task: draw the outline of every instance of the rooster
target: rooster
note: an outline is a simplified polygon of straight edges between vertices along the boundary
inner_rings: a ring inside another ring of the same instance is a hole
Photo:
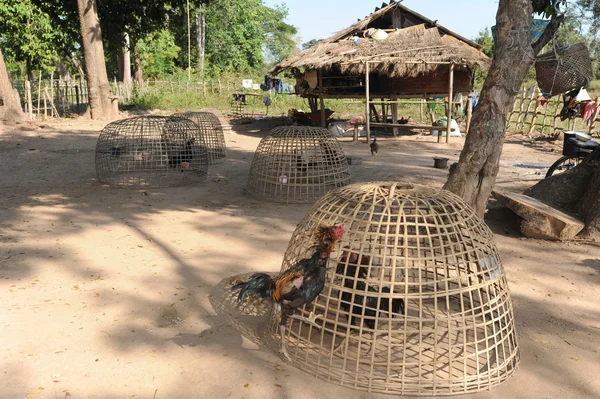
[[[178,154],[170,156],[169,161],[169,166],[173,168],[182,167],[184,163],[190,163],[194,157],[194,151],[195,139],[196,138],[192,137],[185,141],[184,149],[180,150]]]
[[[373,160],[374,161],[375,161],[379,148],[379,146],[375,137],[373,137],[373,140],[371,144],[370,142],[370,148]]]
[[[386,312],[392,314],[404,314],[405,310],[405,304],[403,298],[396,298],[388,299],[384,297],[360,295],[359,292],[368,293],[384,293],[389,294],[391,291],[389,287],[382,287],[381,291],[377,288],[367,284],[364,280],[368,278],[368,270],[366,266],[370,264],[370,257],[366,255],[362,255],[360,259],[360,264],[358,261],[359,254],[343,252],[341,258],[341,262],[337,265],[336,274],[343,275],[343,286],[351,290],[355,291],[354,296],[351,292],[345,291],[341,291],[341,298],[340,307],[344,310],[349,313],[349,323],[360,327],[361,318],[365,325],[373,331],[375,328],[375,318],[379,312]],[[336,351],[340,349],[346,340],[344,339],[335,350]],[[344,264],[348,259],[348,265]],[[358,263],[361,266],[354,266]]]
[[[343,226],[332,226],[328,227],[320,226],[314,236],[314,243],[312,247],[313,254],[310,258],[302,259],[293,266],[275,277],[262,273],[253,274],[247,282],[241,282],[231,287],[232,291],[239,291],[238,300],[243,303],[248,296],[257,296],[261,298],[267,298],[275,304],[275,309],[280,312],[280,321],[281,347],[280,352],[291,362],[285,343],[286,322],[288,317],[300,320],[319,328],[315,321],[320,315],[315,315],[311,312],[308,318],[293,314],[295,309],[305,304],[310,303],[320,294],[325,285],[326,265],[330,254],[334,248],[335,244],[341,237],[344,231]]]

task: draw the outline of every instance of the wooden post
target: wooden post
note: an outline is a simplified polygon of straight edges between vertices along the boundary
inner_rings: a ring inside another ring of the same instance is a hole
[[[367,143],[370,143],[370,97],[369,99],[370,94],[369,67],[369,61],[365,61],[365,111],[366,109],[365,116],[365,123],[366,129]]]
[[[325,128],[326,126],[326,120],[324,104],[323,93],[323,86],[322,69],[318,69],[319,89],[320,112],[321,114],[321,127]]]
[[[41,94],[42,73],[40,70],[39,74],[38,87],[37,110],[37,116],[39,119],[40,114],[40,110]]]
[[[78,113],[81,113],[81,109],[80,98],[79,86],[77,85],[75,85],[75,92],[76,96],[77,110]]]
[[[27,108],[27,112],[29,120],[33,120],[32,98],[31,91],[31,85],[29,80],[28,79],[25,83],[25,96]]]
[[[353,141],[356,142],[358,141],[358,125],[356,124],[354,124],[354,130]]]
[[[600,97],[597,97],[595,100],[595,110],[590,120],[589,130],[590,134],[595,127],[596,118],[597,118],[599,112],[600,102]]]
[[[218,92],[220,96],[222,93],[222,84],[219,76],[218,80],[219,90]]]
[[[423,123],[423,119],[424,103],[425,99],[422,98],[421,100],[420,107],[420,117],[419,122],[422,123]]]
[[[391,108],[392,118],[392,123],[396,124],[397,122],[398,124],[398,107],[397,98],[393,97],[390,99],[395,102],[392,103],[392,110]],[[397,137],[399,133],[399,128],[397,127],[393,127],[393,133],[394,137]]]
[[[47,114],[47,103],[46,96],[45,94],[43,98],[44,110],[44,120],[46,120]]]
[[[467,105],[466,128],[466,132],[464,133],[468,133],[470,127],[472,116],[473,100],[472,93],[469,93],[469,95],[467,99]]]
[[[51,73],[50,86],[50,98],[52,99],[52,103],[54,100],[54,89],[53,78],[54,72]]]
[[[448,99],[447,122],[446,143],[448,143],[451,130],[452,111],[453,99],[453,93],[454,63],[451,63],[449,70],[449,94]],[[442,135],[438,133],[438,143],[439,141],[439,137]]]

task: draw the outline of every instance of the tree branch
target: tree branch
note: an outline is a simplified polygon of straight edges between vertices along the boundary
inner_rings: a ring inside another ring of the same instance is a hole
[[[565,19],[565,15],[561,15],[552,19],[538,40],[532,44],[532,48],[535,55],[538,55],[545,45],[549,43]]]

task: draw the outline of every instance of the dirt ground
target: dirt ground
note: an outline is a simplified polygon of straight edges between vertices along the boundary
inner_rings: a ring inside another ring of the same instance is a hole
[[[207,179],[202,184],[168,189],[116,189],[99,185],[95,178],[94,148],[102,123],[84,120],[65,120],[57,122],[0,128],[0,328],[0,398],[178,398],[384,398],[326,383],[295,368],[248,337],[252,326],[237,324],[213,306],[213,290],[233,275],[257,271],[278,271],[291,233],[311,205],[279,205],[252,199],[243,194],[249,168],[259,140],[271,127],[268,121],[236,126],[226,133],[228,160],[211,168]],[[493,229],[511,289],[521,356],[520,367],[508,381],[490,391],[463,397],[468,398],[600,398],[600,247],[588,244],[551,242],[521,238],[516,217],[496,206],[487,214],[488,225]],[[348,155],[363,156],[364,164],[351,166],[352,181],[399,180],[442,186],[448,171],[433,168],[432,156],[443,155],[455,162],[464,140],[453,138],[450,145],[436,143],[431,136],[409,135],[396,139],[381,136],[379,158],[373,163],[363,140],[357,143],[344,138],[342,145]],[[519,189],[532,184],[561,153],[555,144],[530,142],[512,136],[505,145],[498,185]]]

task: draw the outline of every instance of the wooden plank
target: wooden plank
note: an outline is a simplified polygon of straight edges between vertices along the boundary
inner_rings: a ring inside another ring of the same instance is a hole
[[[497,199],[516,214],[523,218],[521,225],[521,232],[528,237],[541,239],[568,240],[572,239],[585,227],[584,223],[577,219],[545,204],[534,198],[495,187],[491,194]]]

